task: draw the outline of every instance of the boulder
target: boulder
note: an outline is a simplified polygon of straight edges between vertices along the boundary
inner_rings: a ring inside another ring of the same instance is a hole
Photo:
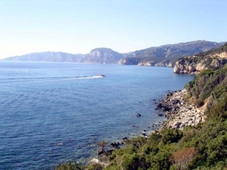
[[[139,114],[136,114],[137,117],[141,117],[142,115],[138,113]]]

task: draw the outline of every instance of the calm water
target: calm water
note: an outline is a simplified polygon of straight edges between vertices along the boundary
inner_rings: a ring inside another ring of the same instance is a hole
[[[143,129],[152,130],[151,123],[157,123],[161,118],[157,116],[157,111],[154,110],[155,106],[153,99],[160,99],[169,90],[175,90],[182,89],[187,82],[192,80],[193,76],[177,75],[173,74],[171,68],[130,66],[112,65],[86,64],[64,63],[34,63],[0,62],[0,159],[0,169],[53,169],[54,166],[68,160],[81,160],[88,158],[94,154],[97,148],[92,146],[99,141],[104,140],[111,142],[120,140],[124,137],[129,137],[140,134]],[[106,74],[104,78],[100,77],[99,74]],[[141,114],[141,117],[136,117],[137,112]]]

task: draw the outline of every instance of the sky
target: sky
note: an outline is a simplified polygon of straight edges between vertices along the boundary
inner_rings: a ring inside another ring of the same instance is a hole
[[[0,0],[0,59],[12,56],[27,54],[32,52],[59,51],[71,53],[75,54],[80,53],[84,54],[89,53],[93,48],[106,47],[119,52],[124,53],[156,46],[199,40],[203,40],[219,42],[227,41],[227,29],[226,14],[227,0]]]

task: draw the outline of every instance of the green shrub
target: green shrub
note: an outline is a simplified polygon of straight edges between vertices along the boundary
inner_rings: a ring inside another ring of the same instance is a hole
[[[177,142],[181,139],[183,135],[182,131],[181,131],[177,129],[173,130],[169,129],[165,129],[163,132],[162,137],[162,143],[164,144],[168,144],[173,142]]]
[[[124,154],[122,157],[122,168],[125,170],[137,170],[139,167],[139,157],[135,154]]]

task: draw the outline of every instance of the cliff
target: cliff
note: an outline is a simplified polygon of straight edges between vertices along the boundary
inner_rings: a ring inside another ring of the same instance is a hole
[[[174,68],[174,73],[183,74],[194,74],[206,69],[211,69],[213,70],[218,68],[222,66],[226,63],[227,63],[227,43],[222,46],[213,50],[212,50],[205,52],[200,53],[196,55],[180,58],[180,59],[176,61]]]

